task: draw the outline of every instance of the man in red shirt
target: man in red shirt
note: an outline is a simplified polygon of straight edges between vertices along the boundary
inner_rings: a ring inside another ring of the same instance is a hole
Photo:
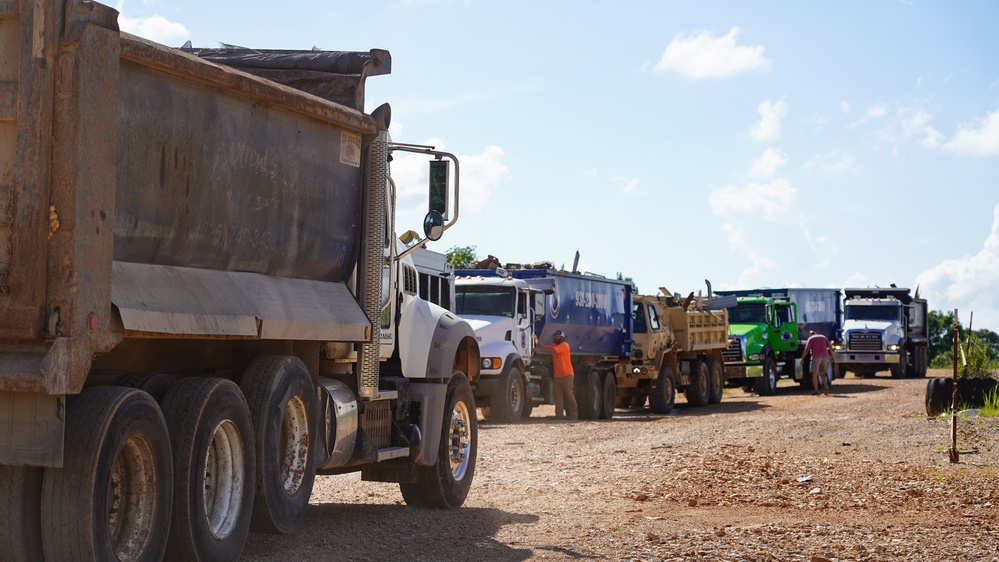
[[[553,390],[555,406],[555,419],[576,419],[578,414],[576,401],[574,395],[574,373],[570,357],[570,346],[565,341],[564,333],[558,329],[553,335],[553,344],[542,346],[543,349],[552,350],[552,357],[554,381]]]
[[[812,384],[814,390],[813,394],[819,394],[819,376],[820,372],[824,380],[823,389],[823,394],[828,394],[829,388],[828,372],[831,364],[830,342],[824,335],[811,331],[802,356],[802,362],[809,353],[812,357],[810,369]]]

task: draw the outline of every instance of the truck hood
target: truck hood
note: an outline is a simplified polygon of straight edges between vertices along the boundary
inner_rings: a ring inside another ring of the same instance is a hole
[[[855,330],[870,330],[887,331],[897,329],[897,323],[888,321],[858,320],[846,320],[843,326],[844,331]]]
[[[514,330],[513,319],[502,316],[485,316],[471,315],[469,316],[462,316],[469,324],[473,330],[477,339],[480,343],[484,357],[485,351],[484,346],[492,345],[496,342],[505,342],[506,332]],[[508,341],[505,345],[510,345]]]
[[[506,340],[508,331],[515,337],[513,319],[502,316],[481,316],[471,315],[461,317],[467,321],[472,328],[479,343],[480,357],[500,357],[506,363],[506,357],[513,353],[519,353],[513,342]],[[526,346],[528,342],[524,341],[522,345]],[[493,372],[488,369],[482,372]]]
[[[745,337],[748,339],[755,338],[762,338],[762,332],[767,327],[757,324],[729,324],[729,334],[732,335]]]
[[[509,322],[512,319],[500,316],[463,315],[461,317],[467,321],[477,335],[479,335],[480,331],[488,331],[496,325],[501,324],[505,321]]]

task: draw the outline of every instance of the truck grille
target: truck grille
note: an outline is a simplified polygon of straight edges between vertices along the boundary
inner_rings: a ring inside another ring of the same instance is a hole
[[[740,340],[735,337],[729,338],[728,347],[722,352],[724,363],[739,363],[743,362],[742,351]]]
[[[856,351],[883,351],[882,333],[874,332],[851,332],[848,341],[848,349]]]

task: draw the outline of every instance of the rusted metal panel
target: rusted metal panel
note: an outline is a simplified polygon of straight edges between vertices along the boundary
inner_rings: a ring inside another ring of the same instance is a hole
[[[113,301],[119,311],[126,331],[152,334],[170,334],[183,337],[209,336],[258,338],[262,339],[361,342],[370,331],[370,324],[351,294],[343,284],[274,277],[245,272],[235,272],[120,262],[115,262]]]
[[[81,338],[59,337],[51,340],[36,342],[5,342],[0,353],[0,391],[57,394],[70,394],[78,391],[92,359],[92,351],[88,341]]]
[[[56,11],[54,3],[21,1],[0,3],[0,144],[0,339],[28,340],[37,338],[43,324],[46,281],[45,260],[38,257],[46,254],[45,224],[47,212],[49,162],[50,158],[53,66],[52,59],[55,48]]]
[[[40,393],[26,393],[0,392],[0,463],[11,465],[61,466],[63,462],[63,450],[65,398],[61,396],[52,396]]]
[[[126,337],[262,338],[362,342],[372,329],[344,284],[355,268],[360,240],[363,151],[381,125],[361,111],[119,32],[114,9],[82,0],[0,0],[0,391],[71,394],[81,390],[96,356],[112,350]],[[171,274],[117,276],[115,261],[137,267],[164,268],[160,272],[198,270],[211,279],[211,289],[184,298]],[[238,300],[242,307],[216,312]]]
[[[235,68],[361,111],[365,103],[364,86],[366,77],[391,73],[391,57],[387,50],[375,49],[365,53],[355,52],[310,52],[279,50],[263,50],[234,47],[226,47],[218,49],[192,49],[188,51],[204,59]]]
[[[288,86],[284,86],[225,66],[212,63],[190,54],[166,47],[126,33],[122,33],[121,53],[123,60],[186,80],[195,80],[206,86],[229,92],[244,100],[258,102],[300,113],[314,119],[321,119],[335,125],[347,128],[361,134],[377,134],[377,125],[370,117],[360,111],[336,104]]]
[[[277,276],[343,282],[350,273],[356,260],[360,229],[361,173],[359,162],[341,162],[341,147],[353,144],[360,152],[361,136],[321,120],[228,95],[202,83],[187,81],[132,63],[121,64],[120,113],[115,230],[115,259],[122,261],[254,272]]]

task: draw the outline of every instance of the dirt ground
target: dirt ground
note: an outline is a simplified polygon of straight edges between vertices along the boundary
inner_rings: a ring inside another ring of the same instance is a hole
[[[554,421],[552,406],[537,408],[529,420],[516,424],[479,423],[479,455],[473,485],[464,507],[447,512],[407,508],[396,485],[362,482],[357,475],[319,477],[304,521],[292,535],[251,535],[242,557],[249,561],[362,560],[482,561],[565,560],[629,560],[822,561],[856,560],[999,561],[999,419],[966,417],[958,422],[959,464],[950,464],[951,419],[926,417],[924,403],[926,379],[891,379],[883,372],[875,379],[837,379],[829,396],[814,396],[783,380],[778,397],[761,397],[738,389],[726,390],[721,405],[687,408],[682,395],[670,416],[618,410],[613,421]],[[928,376],[949,376],[942,370]]]

